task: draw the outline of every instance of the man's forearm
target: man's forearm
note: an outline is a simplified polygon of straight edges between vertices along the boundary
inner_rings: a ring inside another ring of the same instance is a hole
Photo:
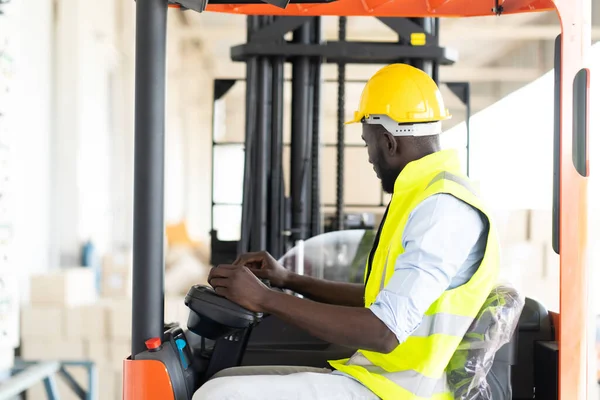
[[[280,292],[270,290],[261,305],[265,312],[272,314],[289,323],[297,326],[306,331],[313,336],[328,342],[353,348],[357,348],[384,353],[390,353],[398,344],[398,340],[382,321],[377,318],[369,309],[362,307],[349,307],[318,303],[307,299],[303,299]]]
[[[354,307],[364,307],[364,284],[358,284],[329,281],[302,275],[292,273],[286,283],[286,288],[313,300],[323,303]]]

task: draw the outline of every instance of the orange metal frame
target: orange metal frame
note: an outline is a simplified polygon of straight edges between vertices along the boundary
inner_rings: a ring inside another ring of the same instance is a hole
[[[174,394],[170,378],[166,368],[162,362],[154,360],[135,360],[127,359],[123,361],[123,377],[124,381],[123,390],[123,400],[174,400]]]
[[[577,72],[584,67],[585,54],[591,45],[591,0],[498,0],[505,14],[556,10],[561,20],[562,34],[560,133],[560,200],[561,204],[560,223],[560,316],[558,320],[559,364],[559,398],[563,400],[578,400],[587,398],[587,328],[588,292],[586,255],[587,249],[587,177],[580,176],[574,166],[572,157],[573,113],[573,81]],[[464,17],[493,15],[494,0],[339,0],[328,4],[291,4],[285,10],[267,4],[255,5],[209,5],[206,11],[252,15],[282,15],[319,16],[324,15],[410,17]],[[126,383],[124,398],[173,398],[166,371],[154,362],[141,362],[138,370],[129,359],[124,364]],[[141,383],[153,382],[153,387],[145,389],[136,388],[136,382]]]
[[[339,0],[330,3],[318,4],[291,4],[285,9],[265,4],[258,5],[254,4],[246,5],[233,4],[221,5],[208,5],[207,11],[253,15],[288,15],[311,16],[323,16],[327,15],[340,16],[418,17],[465,17],[493,15],[494,0],[480,1],[472,0]],[[498,4],[503,6],[503,14],[509,14],[529,12],[549,11],[557,8],[552,0],[498,0]]]

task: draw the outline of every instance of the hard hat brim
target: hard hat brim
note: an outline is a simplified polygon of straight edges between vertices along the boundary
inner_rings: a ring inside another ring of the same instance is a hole
[[[440,118],[432,120],[433,119],[409,119],[396,122],[403,123],[424,123],[442,121],[452,119],[452,115],[446,110],[446,114]],[[361,123],[365,115],[360,113],[358,111],[354,113],[354,118],[350,120],[345,121],[343,125],[347,125],[357,123]]]
[[[350,120],[345,121],[344,124],[347,125],[356,123],[360,123],[364,115],[357,111],[354,112],[354,117]]]

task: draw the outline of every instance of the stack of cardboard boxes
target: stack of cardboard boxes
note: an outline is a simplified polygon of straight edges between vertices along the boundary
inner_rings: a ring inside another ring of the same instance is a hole
[[[21,356],[27,360],[65,360],[72,361],[89,360],[95,363],[97,372],[99,399],[104,400],[122,399],[122,362],[131,354],[131,321],[132,317],[131,288],[131,257],[106,257],[102,265],[101,295],[97,297],[96,282],[96,275],[93,270],[79,267],[60,270],[52,273],[36,276],[31,279],[31,303],[22,309],[22,339]],[[165,320],[185,324],[187,320],[187,309],[181,296],[168,296],[165,300]],[[87,377],[85,369],[78,367],[69,367],[69,371],[83,387],[87,388]],[[62,399],[76,399],[61,378],[57,376],[58,388]],[[29,390],[30,398],[37,399],[46,398],[42,383]]]

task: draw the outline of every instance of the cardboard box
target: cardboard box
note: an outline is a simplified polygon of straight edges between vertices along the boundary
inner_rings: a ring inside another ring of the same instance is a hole
[[[121,298],[132,298],[132,269],[130,265],[126,265],[122,266],[118,265],[104,264],[102,271],[102,296],[106,298],[116,299]]]
[[[103,263],[103,268],[109,268],[117,266],[118,267],[124,267],[126,266],[131,268],[133,261],[133,253],[131,249],[124,249],[122,250],[118,250],[110,254],[106,254],[103,258],[102,265]]]
[[[65,331],[65,337],[71,339],[82,338],[86,335],[84,335],[85,320],[84,322],[85,311],[83,307],[65,307],[63,311]]]
[[[131,338],[132,322],[132,318],[131,301],[123,300],[118,301],[112,301],[109,306],[108,325],[109,337],[112,339],[119,339],[123,340]]]
[[[93,361],[99,365],[107,364],[110,362],[109,343],[104,339],[84,339],[85,347],[85,358],[89,360]]]
[[[124,251],[118,251],[107,255],[103,258],[102,269],[102,279],[101,288],[102,296],[108,298],[131,298],[132,294],[132,253],[129,249]]]
[[[122,399],[123,387],[123,376],[122,372],[118,372],[114,373],[113,371],[113,373],[115,377],[115,386],[119,400]]]
[[[106,340],[108,337],[108,303],[102,302],[92,305],[77,307],[69,307],[64,309],[66,338],[93,338]]]
[[[114,340],[110,341],[108,345],[109,353],[110,364],[113,371],[117,372],[122,373],[123,360],[131,355],[131,342],[128,338],[127,340]]]
[[[109,302],[100,302],[96,304],[84,307],[84,337],[89,338],[101,339],[105,340],[109,335]]]
[[[108,365],[103,365],[98,367],[98,400],[122,400],[122,394],[118,392],[117,387],[117,375],[112,368]]]
[[[32,276],[30,290],[30,301],[32,305],[51,306],[76,306],[92,304],[97,300],[96,281],[95,271],[89,268],[77,267],[73,267],[60,270],[45,274]]]
[[[57,339],[29,338],[23,338],[21,348],[21,355],[23,359],[34,361],[61,360],[85,360],[85,351],[83,339]]]
[[[22,307],[21,313],[21,336],[25,339],[35,338],[57,340],[64,338],[65,334],[64,316],[64,310],[58,307],[50,306],[33,306],[29,305]]]

